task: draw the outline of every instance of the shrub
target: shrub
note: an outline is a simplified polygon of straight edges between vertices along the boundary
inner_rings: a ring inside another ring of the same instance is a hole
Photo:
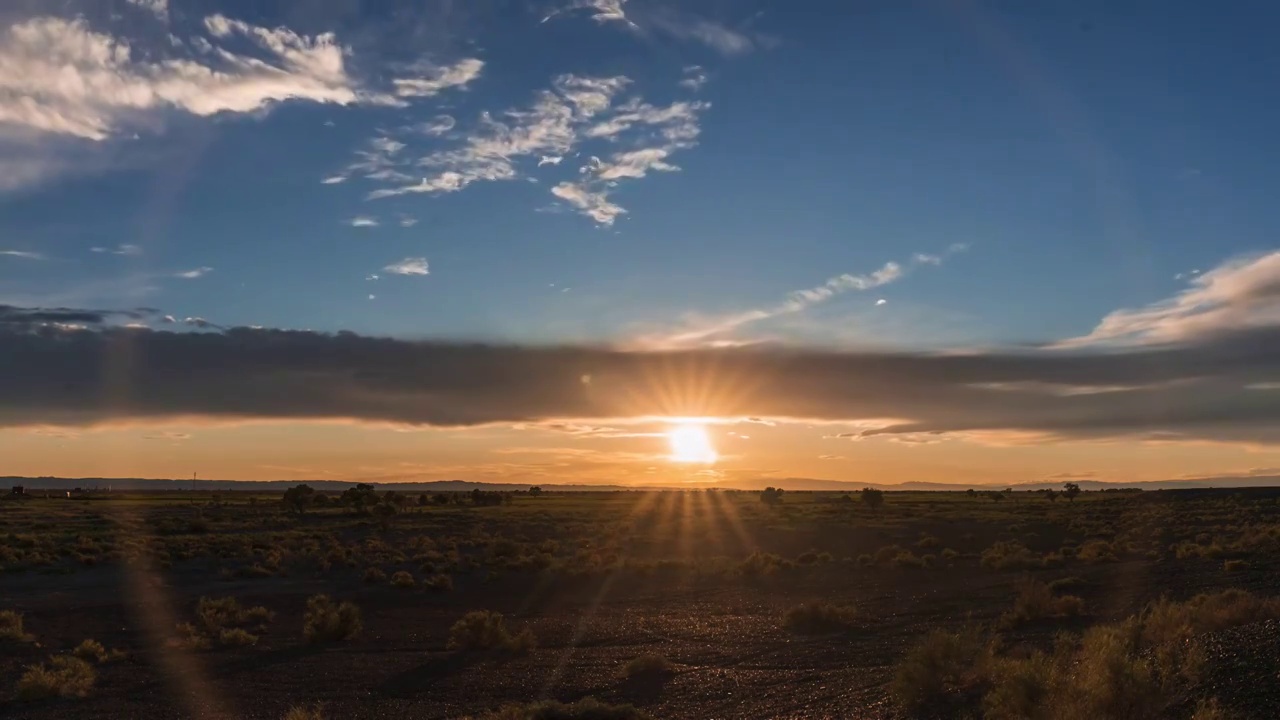
[[[1065,593],[1085,587],[1088,583],[1081,578],[1074,576],[1070,576],[1052,581],[1048,584],[1049,590],[1055,594]]]
[[[853,608],[838,606],[826,603],[804,603],[788,610],[783,619],[783,628],[791,633],[811,635],[842,632],[853,626],[857,616],[856,612]]]
[[[497,652],[515,655],[525,655],[536,646],[536,639],[528,628],[514,636],[508,631],[502,614],[489,611],[473,611],[466,614],[451,627],[447,648],[467,652]]]
[[[992,650],[982,639],[978,629],[970,627],[954,633],[935,629],[909,650],[897,667],[891,686],[891,692],[898,705],[911,717],[926,715],[957,715],[950,710],[973,703],[974,697],[980,697],[988,684],[987,675],[992,659]]]
[[[922,558],[907,550],[901,550],[891,561],[892,567],[919,569],[932,566]]]
[[[652,720],[653,717],[631,705],[609,705],[588,697],[573,703],[566,704],[551,700],[525,705],[507,705],[492,713],[482,716],[480,720]]]
[[[96,674],[92,666],[84,660],[73,656],[57,656],[47,665],[42,664],[29,666],[19,680],[17,686],[17,699],[25,701],[30,701],[56,697],[85,697],[91,689],[96,679]]]
[[[939,538],[925,534],[916,542],[915,546],[919,549],[936,549],[940,544]]]
[[[1239,559],[1229,559],[1224,562],[1224,570],[1227,572],[1242,572],[1248,569],[1250,565],[1247,561]]]
[[[953,549],[948,547],[943,549],[940,554],[942,559],[950,562],[959,558],[960,553]]]
[[[1042,567],[1043,563],[1033,552],[1020,543],[1013,541],[998,541],[982,552],[980,563],[982,567],[998,570],[1009,570],[1037,568]]]
[[[434,574],[426,579],[423,583],[424,587],[428,590],[442,592],[453,590],[453,584],[451,576],[444,574]]]
[[[411,589],[417,586],[416,580],[408,571],[398,571],[391,576],[391,584],[397,588],[406,589]]]
[[[1057,618],[1080,615],[1084,606],[1083,600],[1077,596],[1070,595],[1056,596],[1047,584],[1030,578],[1024,578],[1018,585],[1018,594],[1015,599],[1013,608],[1001,618],[1006,624],[1014,625],[1047,618]]]
[[[325,720],[325,716],[323,712],[323,708],[321,704],[317,703],[312,705],[297,705],[290,708],[284,715],[282,720]]]
[[[8,640],[20,642],[29,642],[34,639],[32,635],[28,634],[24,631],[24,620],[22,614],[11,610],[0,611],[0,640]]]
[[[350,602],[335,603],[328,595],[320,594],[308,599],[304,619],[303,636],[306,641],[313,644],[351,640],[357,636],[362,629],[361,614],[359,608]]]
[[[746,577],[759,577],[773,574],[781,568],[789,566],[789,562],[783,560],[779,555],[755,551],[737,565],[737,572]]]
[[[258,640],[258,636],[252,634],[241,628],[223,629],[219,634],[218,639],[220,645],[240,647],[254,645]]]
[[[1115,549],[1111,543],[1101,540],[1092,540],[1083,544],[1076,553],[1076,558],[1084,562],[1091,563],[1116,562],[1117,559]]]
[[[622,670],[622,676],[627,679],[655,679],[664,677],[675,673],[674,665],[665,657],[657,654],[646,654],[637,657],[628,662]]]
[[[98,641],[91,639],[85,639],[72,651],[72,655],[82,660],[101,663],[106,661],[109,656],[105,647]]]
[[[365,570],[363,577],[364,582],[372,584],[378,584],[384,582],[386,579],[386,573],[380,568],[371,566]]]

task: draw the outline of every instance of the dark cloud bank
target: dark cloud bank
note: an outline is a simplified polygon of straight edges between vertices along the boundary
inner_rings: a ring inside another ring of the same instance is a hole
[[[150,309],[117,313],[70,309],[27,309],[0,306],[0,425],[87,424],[181,416],[216,418],[349,419],[443,426],[646,415],[719,415],[847,420],[896,419],[853,436],[971,431],[1024,431],[1071,437],[1128,437],[1274,442],[1280,439],[1280,328],[1265,327],[1220,334],[1178,344],[1105,352],[1037,350],[950,354],[858,352],[789,348],[641,352],[582,346],[542,347],[373,338],[353,334],[234,328],[216,332],[172,332],[107,326],[102,323],[151,315]]]

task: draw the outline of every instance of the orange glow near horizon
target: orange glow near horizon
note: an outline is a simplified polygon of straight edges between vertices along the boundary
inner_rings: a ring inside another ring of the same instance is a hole
[[[666,432],[671,452],[669,458],[672,462],[713,464],[718,459],[718,455],[711,442],[704,425],[696,423],[681,423],[672,427]]]

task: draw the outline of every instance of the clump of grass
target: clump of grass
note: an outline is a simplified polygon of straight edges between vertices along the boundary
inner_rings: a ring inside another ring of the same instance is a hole
[[[48,664],[29,665],[17,683],[16,697],[23,701],[35,701],[54,697],[79,698],[87,696],[91,690],[96,679],[96,673],[91,665],[84,660],[73,656],[66,655],[54,657]]]
[[[946,561],[951,562],[959,558],[961,553],[949,547],[943,549],[940,554],[941,558]]]
[[[1248,569],[1250,565],[1247,561],[1240,559],[1229,559],[1224,562],[1224,570],[1227,572],[1242,572]]]
[[[0,640],[6,640],[20,642],[30,642],[34,640],[33,636],[24,631],[24,616],[20,613],[10,610],[2,610],[0,614]]]
[[[308,643],[317,644],[329,642],[347,641],[356,637],[362,630],[361,612],[357,606],[347,600],[337,604],[327,595],[322,594],[309,597],[304,615],[303,637]]]
[[[100,664],[124,658],[127,654],[119,649],[109,651],[98,641],[91,639],[85,639],[72,651],[72,655],[83,660],[95,662]]]
[[[259,639],[257,635],[252,634],[241,628],[231,628],[220,631],[218,641],[221,646],[228,647],[240,647],[255,645]]]
[[[891,692],[898,705],[911,718],[925,715],[946,716],[959,716],[956,710],[972,704],[975,698],[984,694],[989,684],[987,677],[993,658],[992,648],[982,637],[979,628],[968,627],[958,632],[932,631],[911,648],[898,666],[891,684]]]
[[[1102,540],[1091,540],[1080,546],[1076,554],[1076,558],[1081,561],[1094,564],[1108,562],[1115,562],[1117,558],[1116,548],[1112,543]]]
[[[438,573],[426,578],[423,582],[423,586],[427,589],[432,591],[443,592],[453,590],[453,583],[450,575]]]
[[[403,589],[412,589],[418,585],[413,575],[406,571],[398,571],[391,576],[391,584],[395,587]]]
[[[1013,608],[1001,618],[1004,623],[1011,626],[1043,619],[1069,617],[1080,615],[1084,608],[1084,602],[1080,597],[1072,595],[1055,595],[1049,585],[1031,578],[1024,578],[1018,585],[1018,594],[1015,599]]]
[[[482,716],[479,720],[652,720],[653,717],[629,704],[619,705],[610,705],[588,697],[573,703],[566,704],[551,700],[524,705],[507,705],[496,711]]]
[[[847,630],[856,623],[857,613],[853,608],[833,605],[828,603],[807,603],[792,607],[783,617],[783,628],[791,633],[811,635],[835,633]]]
[[[215,644],[226,647],[241,647],[255,644],[259,636],[248,629],[251,625],[259,634],[266,629],[266,625],[275,615],[261,605],[244,609],[234,597],[213,598],[201,597],[196,606],[196,623],[181,623],[177,628],[179,635],[179,643],[189,649],[198,650],[208,649]]]
[[[1043,566],[1043,562],[1040,557],[1020,543],[1015,541],[998,541],[981,553],[980,566],[996,570],[1013,570],[1039,568]]]
[[[1052,581],[1048,583],[1049,590],[1055,594],[1069,593],[1074,590],[1078,590],[1088,585],[1086,581],[1079,577],[1074,576],[1070,576]]]
[[[291,707],[283,716],[282,720],[326,720],[323,710],[323,706],[319,703],[305,705],[296,705]]]
[[[378,584],[384,582],[386,579],[386,573],[378,567],[371,566],[365,570],[363,577],[364,582],[372,584]]]
[[[793,567],[793,563],[783,559],[779,555],[756,551],[744,559],[736,568],[738,574],[750,578],[772,575],[781,569]]]
[[[650,653],[638,656],[627,663],[622,670],[622,677],[626,679],[660,679],[675,673],[675,667],[665,656]]]
[[[495,652],[504,654],[525,655],[536,646],[536,639],[528,627],[515,636],[508,632],[503,614],[490,611],[473,611],[466,614],[451,627],[447,648],[464,652]]]

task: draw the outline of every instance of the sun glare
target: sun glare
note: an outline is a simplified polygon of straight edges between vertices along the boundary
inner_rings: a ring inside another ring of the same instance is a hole
[[[686,423],[673,426],[667,433],[668,440],[671,452],[669,459],[674,462],[711,464],[717,460],[718,455],[711,443],[705,427],[700,424]]]

